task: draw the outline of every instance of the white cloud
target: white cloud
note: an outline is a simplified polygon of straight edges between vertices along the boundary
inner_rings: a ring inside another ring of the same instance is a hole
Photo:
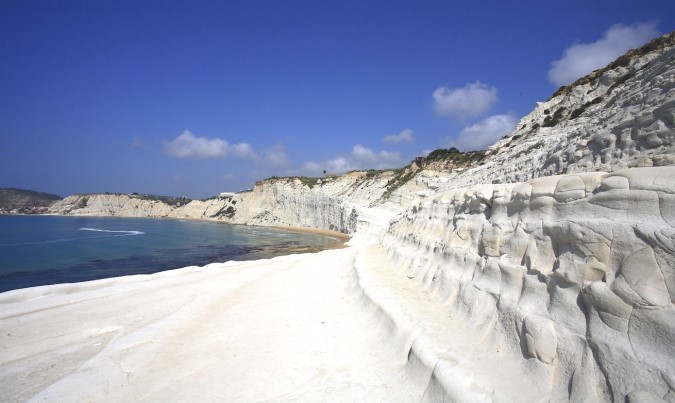
[[[251,145],[247,143],[239,143],[230,146],[230,152],[235,156],[239,158],[255,160],[259,158],[257,154],[253,149]]]
[[[385,136],[382,140],[383,142],[393,144],[406,143],[410,143],[413,141],[414,133],[411,129],[406,129],[395,135],[389,135]]]
[[[327,160],[328,172],[334,174],[340,174],[350,170],[354,169],[348,160],[344,157],[338,157],[328,161]]]
[[[165,153],[173,157],[206,159],[215,158],[222,158],[230,154],[238,158],[258,159],[259,158],[249,143],[240,143],[231,145],[225,140],[218,138],[197,137],[188,130],[186,130],[181,134],[169,142],[164,142],[164,149]]]
[[[184,158],[199,158],[203,159],[224,157],[227,153],[229,145],[227,141],[218,138],[212,139],[204,137],[195,137],[189,130],[185,130],[183,133],[171,141],[164,144],[164,149],[167,154],[175,157]]]
[[[222,175],[222,179],[225,181],[230,181],[234,179],[235,179],[235,175],[230,173],[227,173]]]
[[[353,169],[381,169],[397,167],[401,162],[401,156],[397,153],[383,150],[375,153],[372,149],[356,144],[358,145],[353,146],[351,156],[351,163],[355,168]]]
[[[353,146],[352,151],[352,155],[356,161],[364,162],[369,163],[373,163],[377,161],[377,157],[375,153],[372,149],[356,144],[358,145]]]
[[[657,22],[638,22],[631,25],[616,24],[610,27],[601,39],[591,43],[577,43],[565,49],[562,58],[551,63],[551,68],[548,73],[549,80],[554,84],[559,86],[571,84],[577,79],[605,66],[630,49],[638,47],[658,35]]]
[[[493,115],[473,125],[468,126],[463,129],[455,139],[450,138],[446,139],[445,144],[446,147],[454,146],[462,150],[468,151],[485,149],[494,143],[503,136],[511,133],[515,128],[517,124],[517,119],[511,115]]]
[[[382,150],[377,152],[358,144],[353,146],[351,153],[345,156],[339,156],[326,162],[326,168],[329,173],[338,174],[353,170],[366,169],[382,169],[397,168],[402,166],[406,163],[399,153]]]
[[[135,136],[132,140],[130,147],[135,149],[142,148],[145,146],[144,142],[142,139],[142,138]]]
[[[436,112],[439,116],[450,117],[463,120],[478,116],[488,112],[493,105],[498,101],[496,87],[490,87],[478,81],[471,83],[467,83],[463,88],[449,88],[445,86],[439,87],[433,92],[434,106]]]
[[[300,171],[301,171],[303,175],[312,176],[316,176],[322,174],[324,169],[322,165],[316,162],[310,161],[306,162],[301,166]]]
[[[287,154],[284,145],[278,144],[262,151],[262,156],[263,162],[269,165],[278,167],[281,166],[285,166],[291,164],[291,161]]]

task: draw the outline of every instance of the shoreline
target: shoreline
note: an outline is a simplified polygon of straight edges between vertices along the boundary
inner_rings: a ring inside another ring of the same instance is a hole
[[[337,231],[317,228],[290,226],[270,225],[250,224],[232,223],[219,220],[215,220],[195,218],[161,217],[138,217],[141,218],[145,218],[170,219],[183,220],[199,222],[211,222],[226,225],[249,227],[254,227],[267,228],[290,232],[312,234],[334,239],[337,241],[333,244],[329,245],[325,247],[321,247],[314,252],[325,250],[341,249],[347,247],[347,242],[351,241],[351,236],[347,234]],[[135,217],[119,217],[122,218],[137,218]],[[93,216],[96,217],[109,217],[107,216]],[[113,218],[118,216],[109,216]]]
[[[285,231],[301,233],[305,233],[327,237],[337,239],[335,243],[328,246],[323,250],[341,249],[347,247],[347,243],[352,238],[347,234],[332,230],[305,227],[283,226],[259,226],[262,227],[266,227]]]
[[[238,226],[242,228],[253,228],[268,229],[285,233],[307,234],[313,237],[318,236],[317,242],[326,244],[313,245],[309,244],[294,245],[283,242],[279,244],[263,245],[251,243],[252,249],[247,252],[234,255],[222,260],[204,262],[198,261],[192,261],[188,264],[172,265],[166,265],[158,270],[152,270],[145,273],[135,273],[122,272],[112,275],[106,275],[95,278],[70,279],[54,280],[45,283],[33,284],[26,284],[22,283],[14,288],[0,290],[0,294],[21,289],[63,284],[74,284],[111,278],[118,278],[142,274],[150,274],[169,271],[191,266],[203,267],[211,264],[224,263],[231,261],[240,262],[263,260],[281,256],[301,254],[313,254],[328,250],[345,249],[350,238],[348,235],[335,231],[319,229],[298,227],[271,226],[231,223],[215,220],[192,218],[166,217],[133,217],[111,216],[82,216],[51,214],[10,214],[2,216],[16,216],[29,217],[27,216],[76,218],[127,219],[149,219],[153,220],[162,219],[198,223],[211,223]]]
[[[305,251],[301,251],[301,253],[311,253],[326,250],[341,249],[347,247],[347,243],[351,238],[351,236],[338,231],[332,230],[306,227],[271,225],[247,224],[233,223],[210,219],[186,217],[175,217],[129,216],[101,215],[68,215],[52,213],[40,213],[34,214],[18,213],[0,213],[0,215],[13,216],[43,216],[66,217],[81,217],[104,218],[132,218],[161,219],[182,220],[200,222],[211,222],[228,225],[268,228],[284,231],[317,235],[335,239],[335,243],[318,249],[312,248]],[[299,253],[291,249],[289,253]]]
[[[335,249],[340,249],[346,247],[346,243],[351,239],[350,235],[338,231],[325,229],[305,227],[290,226],[272,225],[248,224],[233,223],[224,221],[200,218],[191,218],[172,217],[132,216],[98,215],[67,215],[51,213],[42,213],[38,214],[0,214],[1,215],[32,216],[47,216],[70,217],[127,218],[168,219],[201,222],[210,222],[227,225],[253,227],[270,228],[284,231],[300,233],[305,233],[322,236],[330,238],[336,238],[336,245],[327,247],[320,250]]]

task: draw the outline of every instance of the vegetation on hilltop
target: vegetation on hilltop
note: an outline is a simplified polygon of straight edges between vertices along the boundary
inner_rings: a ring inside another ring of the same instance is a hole
[[[295,176],[280,177],[275,175],[271,177],[264,179],[256,183],[256,185],[261,184],[267,181],[273,181],[282,180],[286,181],[293,180],[298,180],[305,185],[311,189],[315,186],[323,184],[327,180],[333,179],[327,176],[323,178],[319,177]]]
[[[454,147],[447,149],[438,149],[431,152],[425,157],[417,157],[410,164],[405,167],[396,169],[378,169],[356,170],[347,172],[347,174],[361,172],[365,173],[365,178],[369,179],[379,177],[385,175],[389,175],[386,185],[386,189],[380,200],[385,200],[395,191],[407,183],[415,176],[419,169],[423,168],[433,163],[436,169],[452,169],[472,166],[481,163],[486,157],[486,150],[463,152]],[[281,177],[275,176],[259,181],[257,185],[270,181],[287,181],[298,180],[306,186],[311,189],[316,186],[319,186],[334,179],[334,175],[328,175],[325,177],[315,177],[297,176]]]
[[[408,181],[414,177],[417,171],[413,170],[410,165],[407,168],[394,170],[394,176],[388,181],[387,185],[387,189],[380,199],[385,200],[396,190],[407,183]]]
[[[630,65],[631,59],[637,58],[652,52],[657,51],[675,45],[675,32],[670,33],[656,38],[639,48],[630,50],[606,66],[591,73],[579,79],[567,86],[562,86],[557,90],[553,94],[549,100],[558,96],[568,94],[575,87],[593,82],[603,74],[608,71],[621,67],[626,67]],[[629,72],[626,76],[620,78],[619,81],[625,81],[631,73]]]
[[[300,181],[311,189],[312,188],[317,185],[322,183],[322,182],[321,178],[311,177],[300,176],[296,178],[300,180]]]
[[[173,207],[176,207],[184,205],[192,201],[192,199],[186,197],[182,197],[176,198],[176,197],[156,195],[146,194],[139,194],[133,193],[130,195],[132,198],[136,198],[144,200],[159,201]]]
[[[10,188],[0,188],[0,213],[13,213],[28,214],[44,212],[45,209],[55,202],[64,199],[57,195],[29,190]]]
[[[439,161],[452,162],[458,165],[472,164],[473,163],[482,161],[485,157],[485,150],[463,152],[454,147],[447,149],[437,149],[428,154],[425,159],[428,161]]]

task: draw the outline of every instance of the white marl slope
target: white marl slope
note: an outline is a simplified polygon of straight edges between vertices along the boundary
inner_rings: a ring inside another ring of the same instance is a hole
[[[435,189],[458,188],[476,184],[521,182],[541,176],[598,171],[610,172],[623,168],[672,165],[675,161],[673,150],[675,118],[675,40],[673,32],[659,39],[660,48],[656,51],[620,58],[615,67],[599,71],[575,84],[560,90],[548,101],[538,103],[532,112],[521,119],[515,131],[499,141],[488,150],[485,163],[450,175],[439,175],[435,172],[426,172],[426,181]],[[425,172],[416,179],[425,180]]]
[[[424,170],[394,194],[402,201],[416,194],[408,210],[394,219],[378,246],[370,247],[358,271],[381,301],[404,323],[413,323],[423,347],[411,351],[424,352],[430,377],[450,400],[521,401],[675,401],[675,166],[675,50],[673,33],[661,38],[658,50],[620,59],[619,66],[601,71],[554,96],[522,120],[515,132],[492,147],[484,164],[463,171],[447,172]]]

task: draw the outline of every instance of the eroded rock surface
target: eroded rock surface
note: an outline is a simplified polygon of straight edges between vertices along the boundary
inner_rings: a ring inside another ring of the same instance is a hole
[[[520,184],[484,185],[448,191],[420,201],[414,212],[409,211],[394,221],[382,241],[382,249],[390,261],[392,277],[413,271],[408,287],[415,287],[432,301],[446,305],[450,315],[463,314],[468,322],[479,322],[481,317],[492,316],[498,319],[492,329],[468,329],[497,346],[507,346],[513,350],[511,359],[524,359],[523,375],[528,373],[551,387],[541,399],[565,400],[577,395],[596,396],[598,401],[619,401],[636,390],[664,397],[673,389],[675,353],[671,348],[675,339],[675,312],[673,308],[672,279],[675,274],[675,256],[672,252],[674,226],[661,215],[659,199],[672,194],[671,184],[675,182],[675,167],[635,168],[610,174],[601,172],[547,177]],[[585,366],[589,368],[583,384],[574,379]],[[659,186],[652,185],[665,177],[673,178]],[[608,182],[622,184],[621,188],[606,186]],[[575,197],[568,197],[570,191],[579,192]],[[501,396],[508,401],[515,396]]]

